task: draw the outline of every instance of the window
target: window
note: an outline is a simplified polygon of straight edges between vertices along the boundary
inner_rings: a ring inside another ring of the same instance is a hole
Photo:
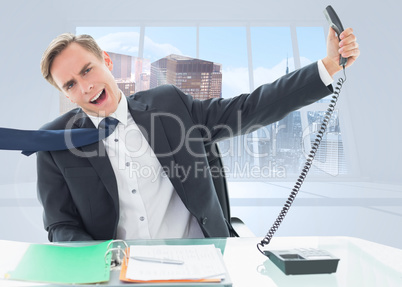
[[[343,144],[338,110],[335,110],[331,118],[330,124],[317,152],[313,166],[310,173],[315,174],[328,174],[334,176],[348,173]],[[302,66],[325,57],[326,55],[326,42],[323,27],[297,27],[297,37],[299,49],[301,66]],[[318,130],[320,127],[326,110],[331,99],[331,95],[313,104],[300,110],[301,115],[301,120],[304,134],[308,134],[303,140],[305,155],[311,148],[311,144],[314,140]]]
[[[199,58],[219,64],[222,66],[222,97],[232,97],[249,91],[249,83],[247,57],[246,29],[243,27],[199,27]]]
[[[185,92],[200,100],[213,97],[231,97],[251,91],[262,84],[271,82],[283,75],[326,56],[326,44],[323,27],[303,27],[285,26],[281,27],[259,26],[226,26],[146,27],[77,27],[77,34],[90,33],[105,51],[113,55],[115,61],[126,61],[131,63],[124,66],[126,70],[114,71],[119,86],[126,95],[163,84],[170,83],[176,85]],[[280,121],[250,134],[221,142],[220,147],[227,170],[229,181],[252,181],[293,180],[300,171],[303,165],[330,98],[325,99],[290,114]],[[348,174],[347,162],[343,150],[343,143],[339,118],[341,114],[336,109],[326,135],[323,140],[310,174],[320,176],[333,176]]]

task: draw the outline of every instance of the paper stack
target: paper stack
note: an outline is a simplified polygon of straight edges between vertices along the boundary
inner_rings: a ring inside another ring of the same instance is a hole
[[[175,245],[137,246],[130,246],[128,265],[122,267],[120,280],[130,282],[165,282],[169,283],[176,282],[219,282],[225,278],[226,270],[220,250],[213,245]],[[183,264],[175,264],[165,263],[169,260],[175,260]],[[138,257],[152,259],[148,261],[133,259]]]

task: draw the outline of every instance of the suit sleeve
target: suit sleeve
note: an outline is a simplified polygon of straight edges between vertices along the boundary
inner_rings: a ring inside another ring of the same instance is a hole
[[[319,75],[317,62],[286,75],[272,83],[263,85],[259,87],[250,94],[245,94],[229,99],[219,98],[202,101],[193,100],[179,91],[178,92],[187,106],[195,123],[204,126],[212,134],[203,136],[210,138],[214,141],[243,134],[249,133],[284,118],[287,114],[304,106],[311,104],[333,92],[332,86],[325,86]]]
[[[55,162],[54,162],[50,152],[37,152],[37,165],[38,181],[37,185],[39,202],[40,201],[44,208],[44,212],[43,216],[45,228],[48,232],[48,237],[51,242],[69,241],[78,241],[93,240],[91,236],[86,232],[84,228],[64,178]]]

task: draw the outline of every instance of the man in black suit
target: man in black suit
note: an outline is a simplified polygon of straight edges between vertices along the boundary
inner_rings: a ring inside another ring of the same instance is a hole
[[[292,111],[316,101],[332,93],[332,76],[342,68],[338,66],[339,53],[349,58],[348,67],[354,62],[360,53],[352,29],[346,29],[342,34],[340,43],[331,29],[328,38],[328,55],[324,59],[285,76],[271,84],[263,85],[251,93],[228,99],[213,99],[198,101],[169,85],[134,94],[126,99],[118,88],[111,73],[113,64],[108,55],[102,51],[91,37],[83,35],[62,34],[52,41],[42,58],[41,66],[44,77],[80,107],[65,114],[44,126],[43,129],[59,129],[89,127],[97,127],[102,118],[111,116],[118,119],[119,123],[112,135],[98,143],[72,150],[45,152],[38,152],[37,158],[38,172],[38,196],[44,208],[44,222],[50,241],[91,240],[145,238],[174,238],[219,237],[229,236],[228,224],[225,220],[215,192],[211,173],[208,169],[206,147],[224,138],[246,133],[279,120]]]

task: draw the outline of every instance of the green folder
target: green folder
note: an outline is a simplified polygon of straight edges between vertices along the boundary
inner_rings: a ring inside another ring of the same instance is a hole
[[[9,272],[7,278],[17,280],[42,282],[72,284],[79,284],[104,282],[109,280],[110,274],[111,252],[104,258],[111,240],[102,243],[88,246],[70,247],[57,245],[31,244],[14,270]]]

